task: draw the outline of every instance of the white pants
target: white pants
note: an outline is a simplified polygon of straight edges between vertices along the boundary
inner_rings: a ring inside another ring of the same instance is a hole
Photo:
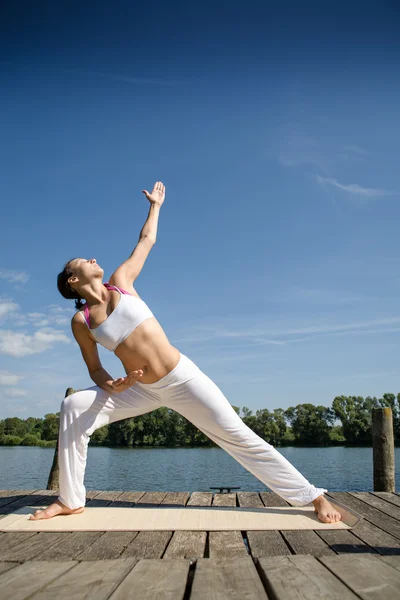
[[[178,412],[232,456],[259,480],[294,506],[304,506],[328,490],[315,487],[281,454],[271,445],[254,433],[239,417],[217,385],[186,356],[182,354],[178,363],[172,371],[155,383],[145,384],[138,382],[124,392],[112,394],[95,385],[65,398],[61,404],[59,442],[59,500],[71,509],[85,506],[86,496],[84,479],[90,435],[96,430],[107,424],[153,411],[161,406],[165,406]]]

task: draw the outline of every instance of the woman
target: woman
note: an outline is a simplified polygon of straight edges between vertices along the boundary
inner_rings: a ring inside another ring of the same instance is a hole
[[[130,257],[115,270],[107,284],[102,282],[104,272],[94,259],[77,258],[69,261],[58,276],[57,285],[64,298],[75,299],[78,310],[72,318],[72,332],[80,348],[91,378],[96,385],[73,394],[62,401],[60,414],[59,451],[59,482],[60,494],[57,500],[46,509],[36,511],[31,520],[83,512],[86,499],[84,480],[88,445],[91,434],[104,425],[130,417],[134,417],[164,406],[179,412],[226,451],[263,483],[294,506],[303,506],[312,502],[320,520],[324,522],[335,522],[341,520],[341,514],[335,510],[323,495],[327,490],[314,487],[272,446],[258,436],[242,421],[216,384],[209,378],[186,356],[170,344],[163,330],[151,311],[139,297],[133,286],[156,239],[159,212],[165,197],[165,185],[157,181],[151,194],[146,190],[142,190],[151,205],[147,220],[141,231],[138,242]],[[102,367],[97,350],[97,342],[111,350],[121,361],[127,375],[114,380]]]

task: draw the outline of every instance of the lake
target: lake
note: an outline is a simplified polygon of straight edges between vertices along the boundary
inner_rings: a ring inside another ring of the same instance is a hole
[[[156,491],[208,491],[211,486],[238,486],[245,491],[269,491],[266,486],[220,448],[114,448],[89,446],[85,483],[87,490]],[[349,448],[337,446],[321,448],[306,448],[286,447],[278,449],[314,486],[326,488],[330,491],[373,491],[372,448]],[[0,446],[0,489],[46,489],[49,474],[54,454],[54,448],[27,447],[21,446],[10,447]],[[395,449],[396,472],[396,491],[400,486],[400,447]]]

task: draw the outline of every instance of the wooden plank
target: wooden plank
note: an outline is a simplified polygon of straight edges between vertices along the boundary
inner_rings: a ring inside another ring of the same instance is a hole
[[[253,557],[269,556],[274,555],[283,555],[291,553],[281,534],[277,531],[247,531],[246,535],[250,551]],[[238,492],[237,497],[240,507],[263,507],[265,506],[258,493],[252,492]],[[273,501],[273,498],[267,498],[267,502]]]
[[[189,492],[168,492],[166,496],[159,505],[162,506],[185,506],[188,501],[190,496]]]
[[[167,492],[147,492],[137,501],[137,505],[139,505],[142,507],[145,505],[151,506],[149,505],[160,505],[163,500],[167,495]]]
[[[385,514],[390,516],[399,521],[400,521],[400,506],[398,507],[392,504],[385,501],[385,500],[367,492],[349,492],[350,495],[354,497],[379,510]]]
[[[209,534],[209,554],[210,558],[225,558],[244,557],[248,555],[248,553],[242,535],[240,531],[211,531]],[[213,498],[212,506],[222,506],[235,507],[237,504],[237,498],[236,493],[216,493]]]
[[[285,555],[290,555],[291,551],[286,543],[280,532],[271,530],[269,531],[247,531],[246,533],[250,551],[252,556],[257,558],[270,556]]]
[[[378,557],[370,555],[362,555],[353,554],[350,559],[346,555],[319,557],[320,561],[363,600],[392,600],[399,597],[400,583],[400,572],[388,565]]]
[[[140,531],[130,544],[127,546],[120,556],[123,558],[131,557],[140,558],[161,558],[172,536],[172,531]]]
[[[390,492],[372,492],[371,494],[385,500],[390,503],[395,505],[396,506],[400,507],[400,496]]]
[[[120,494],[117,499],[112,502],[111,506],[126,507],[134,506],[145,493],[146,492],[126,491]]]
[[[378,527],[365,520],[361,520],[352,530],[352,534],[370,546],[381,555],[394,554],[400,555],[400,540],[392,536]]]
[[[264,600],[268,598],[251,557],[247,556],[242,558],[232,559],[225,559],[211,560],[206,558],[200,559],[197,562],[190,596],[190,600],[227,600],[242,600],[245,598],[249,600]]]
[[[240,531],[209,531],[209,554],[210,558],[224,558],[245,557],[249,556],[242,536]]]
[[[0,507],[2,507],[12,503],[19,499],[26,497],[33,491],[30,490],[1,490],[1,492],[5,492],[0,496]],[[0,514],[7,514],[2,511],[0,511]]]
[[[0,575],[0,600],[23,600],[29,597],[50,582],[56,579],[67,571],[72,570],[79,564],[75,561],[55,563],[51,562],[27,562],[5,572]]]
[[[90,500],[90,507],[101,507],[110,506],[115,499],[116,501],[123,492],[121,491],[104,491],[96,494],[95,498]]]
[[[244,507],[265,507],[258,493],[254,492],[238,492],[237,495],[239,506]]]
[[[264,600],[268,598],[263,585],[258,574],[251,557],[248,556],[243,558],[220,559],[212,560],[206,558],[197,560],[190,597],[190,600],[224,600],[228,598],[231,600],[243,600],[244,598],[254,600]]]
[[[281,532],[282,536],[291,549],[294,554],[310,554],[314,556],[318,556],[334,554],[334,551],[317,535],[315,531],[309,530],[286,530]]]
[[[236,500],[236,493],[216,493],[213,498],[212,506],[235,506],[237,505]]]
[[[376,554],[376,551],[356,536],[351,531],[341,530],[318,530],[316,532],[331,549],[338,554],[349,553],[367,553]]]
[[[138,534],[138,532],[126,531],[109,531],[105,532],[91,544],[75,555],[75,559],[82,561],[92,561],[118,559],[122,553],[129,545]]]
[[[388,564],[394,568],[400,571],[400,556],[384,556],[386,557],[381,557],[381,560]]]
[[[15,561],[24,561],[31,560],[40,553],[49,548],[58,542],[65,539],[70,534],[67,532],[40,532],[33,536],[32,536],[15,546],[9,549],[5,548],[0,554],[0,560]]]
[[[0,514],[3,515],[9,514],[18,509],[25,506],[30,505],[34,506],[40,504],[46,504],[49,500],[49,494],[38,494],[34,493],[29,495],[20,495],[16,496],[11,502],[8,502],[0,506]],[[51,497],[49,501],[53,501],[53,497]]]
[[[183,560],[152,560],[146,559],[138,562],[138,563],[125,578],[114,593],[110,596],[110,600],[155,600],[156,598],[162,600],[183,600],[185,592],[189,568],[189,561]]]
[[[282,498],[282,497],[277,494],[273,492],[260,492],[259,495],[265,506],[273,507],[284,506],[288,506],[291,505]]]
[[[175,531],[169,544],[163,556],[164,559],[168,558],[169,559],[184,558],[192,560],[204,557],[207,536],[207,532],[197,531]]]
[[[31,558],[31,560],[62,561],[73,560],[77,560],[77,556],[86,548],[91,546],[96,540],[102,536],[102,532],[96,531],[79,531],[75,532],[63,532],[65,536],[41,551]]]
[[[357,596],[352,592],[315,558],[308,556],[287,556],[264,558],[259,559],[258,563],[260,575],[270,598],[277,600],[320,600],[324,598],[331,600],[356,600]],[[331,557],[323,557],[327,559]]]
[[[211,492],[193,492],[187,504],[187,506],[211,506],[213,495]]]
[[[16,562],[0,562],[0,574],[5,572],[11,569],[12,568],[16,568],[14,567],[19,566],[20,563]]]
[[[359,513],[367,520],[383,530],[399,539],[400,539],[400,521],[398,521],[392,517],[385,514],[376,508],[362,501],[348,493],[336,492],[332,492],[326,495],[330,497],[334,500],[337,499],[345,504],[350,508],[352,508]]]
[[[107,600],[130,572],[137,562],[137,559],[128,559],[124,560],[103,560],[95,562],[82,562],[72,569],[58,577],[35,594],[29,597],[29,600],[68,600],[74,599],[97,600]]]
[[[2,535],[0,537],[0,557],[3,556],[6,560],[7,551],[18,544],[32,537],[37,535],[37,532],[2,532]]]

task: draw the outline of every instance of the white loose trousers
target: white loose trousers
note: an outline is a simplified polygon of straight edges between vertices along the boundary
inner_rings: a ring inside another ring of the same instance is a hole
[[[271,445],[258,436],[242,421],[217,385],[186,356],[182,354],[175,368],[157,382],[149,384],[138,382],[124,392],[111,394],[98,386],[94,386],[70,395],[62,401],[60,415],[59,448],[59,500],[68,507],[72,509],[84,506],[86,501],[86,491],[84,480],[89,439],[93,432],[106,424],[147,413],[163,406],[176,410],[234,458],[264,484],[294,506],[304,506],[328,490],[315,487],[281,454]]]

